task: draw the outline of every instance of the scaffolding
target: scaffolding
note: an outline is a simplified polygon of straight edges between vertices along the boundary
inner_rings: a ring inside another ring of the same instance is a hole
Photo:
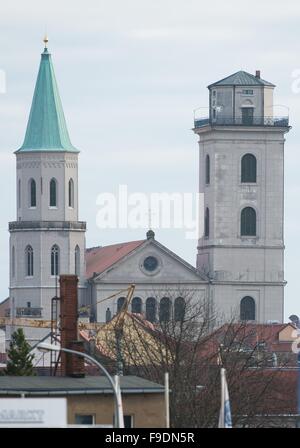
[[[51,331],[50,335],[51,339],[51,345],[60,345],[60,326],[59,322],[60,304],[60,298],[56,296],[51,299]],[[57,372],[61,370],[61,359],[60,352],[52,350],[50,352],[50,376],[56,376]]]

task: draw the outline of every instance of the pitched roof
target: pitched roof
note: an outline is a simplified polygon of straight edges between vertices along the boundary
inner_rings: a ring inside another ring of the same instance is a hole
[[[149,364],[156,367],[161,361],[161,355],[166,352],[166,335],[162,334],[160,330],[152,323],[146,320],[142,314],[126,312],[124,313],[123,330],[123,339],[128,342],[123,344],[122,355],[127,366],[135,366]],[[96,337],[93,331],[85,330],[80,330],[80,337],[87,342],[94,340],[94,346],[99,356],[106,358],[104,362],[111,365],[116,362],[117,356],[115,344],[115,325],[119,316],[117,313],[110,321],[104,324],[98,331]],[[134,350],[132,350],[132,344],[134,344]]]
[[[103,393],[108,394],[113,393],[111,386],[108,380],[105,376],[94,376],[81,378],[77,378],[53,376],[19,376],[15,377],[9,376],[0,376],[0,395],[13,394],[19,394],[21,390],[29,395],[39,395],[52,394],[56,395],[73,394],[82,394],[83,390],[87,394],[92,394]],[[164,387],[158,384],[136,376],[122,376],[120,378],[122,393],[163,393]]]
[[[249,323],[245,324],[241,322],[237,323],[225,324],[220,327],[207,336],[207,338],[201,349],[201,355],[209,353],[215,356],[218,352],[217,348],[224,340],[228,339],[228,343],[239,342],[244,346],[253,349],[259,344],[264,344],[265,349],[266,351],[278,354],[288,355],[289,358],[284,358],[285,365],[296,365],[297,357],[292,350],[292,344],[295,339],[292,334],[294,328],[291,323],[275,324],[259,324]],[[283,340],[279,338],[281,332],[290,326],[290,332],[291,338],[287,338]]]
[[[214,83],[209,85],[208,88],[215,86],[223,86],[221,85],[228,86],[232,86],[236,85],[245,86],[259,86],[263,85],[275,87],[275,85],[267,81],[257,77],[247,72],[243,71],[239,71],[235,73]]]
[[[79,152],[72,144],[70,140],[66,124],[57,84],[52,63],[51,56],[46,47],[41,55],[41,60],[37,79],[29,118],[25,137],[23,145],[15,152],[42,151],[58,151]]]
[[[96,247],[87,249],[86,254],[86,277],[91,278],[95,273],[99,274],[103,272],[127,255],[135,249],[143,244],[146,240],[138,240],[129,242],[116,244],[102,247]]]

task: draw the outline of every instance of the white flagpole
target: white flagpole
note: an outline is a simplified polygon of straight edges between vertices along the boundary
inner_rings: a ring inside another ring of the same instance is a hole
[[[115,374],[114,379],[117,391],[118,397],[118,403],[116,406],[115,412],[117,421],[118,423],[118,428],[124,428],[124,422],[123,407],[121,395],[120,378],[120,376],[116,375]]]
[[[169,403],[169,373],[166,372],[165,375],[165,400],[166,418],[166,428],[169,428],[170,426],[170,420]]]
[[[219,418],[219,423],[218,427],[221,428],[225,428],[225,414],[224,416],[225,410],[225,369],[223,368],[221,368],[221,404]]]

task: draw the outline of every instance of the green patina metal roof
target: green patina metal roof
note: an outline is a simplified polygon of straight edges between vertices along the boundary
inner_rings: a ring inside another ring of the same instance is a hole
[[[209,85],[208,88],[215,86],[232,86],[236,85],[243,86],[264,86],[262,85],[275,87],[275,85],[269,82],[255,76],[247,72],[243,71],[239,71],[221,80]]]
[[[71,143],[68,132],[54,72],[51,56],[46,47],[41,55],[41,60],[36,84],[28,123],[25,137],[23,145],[15,152],[48,151],[79,152]]]

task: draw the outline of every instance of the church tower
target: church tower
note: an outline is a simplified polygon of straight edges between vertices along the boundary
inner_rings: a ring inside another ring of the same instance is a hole
[[[224,313],[225,317],[234,316],[242,320],[253,321],[260,323],[271,321],[283,322],[284,288],[284,148],[285,135],[290,129],[287,117],[274,116],[273,107],[273,95],[274,85],[262,79],[258,70],[255,76],[243,71],[240,71],[209,86],[209,117],[195,118],[194,131],[199,137],[200,158],[199,169],[199,190],[204,196],[204,235],[200,238],[198,246],[197,265],[198,269],[206,272],[210,280],[211,299],[218,310]]]
[[[72,145],[68,133],[50,54],[47,48],[48,39],[44,38],[45,48],[42,55],[25,137],[23,145],[15,152],[17,165],[16,186],[16,210],[17,220],[9,223],[10,241],[10,285],[11,315],[15,317],[28,317],[50,319],[51,313],[51,298],[56,295],[56,284],[60,274],[78,274],[81,300],[85,290],[85,237],[86,223],[78,221],[78,150]],[[32,329],[32,337],[37,334],[37,329]]]

